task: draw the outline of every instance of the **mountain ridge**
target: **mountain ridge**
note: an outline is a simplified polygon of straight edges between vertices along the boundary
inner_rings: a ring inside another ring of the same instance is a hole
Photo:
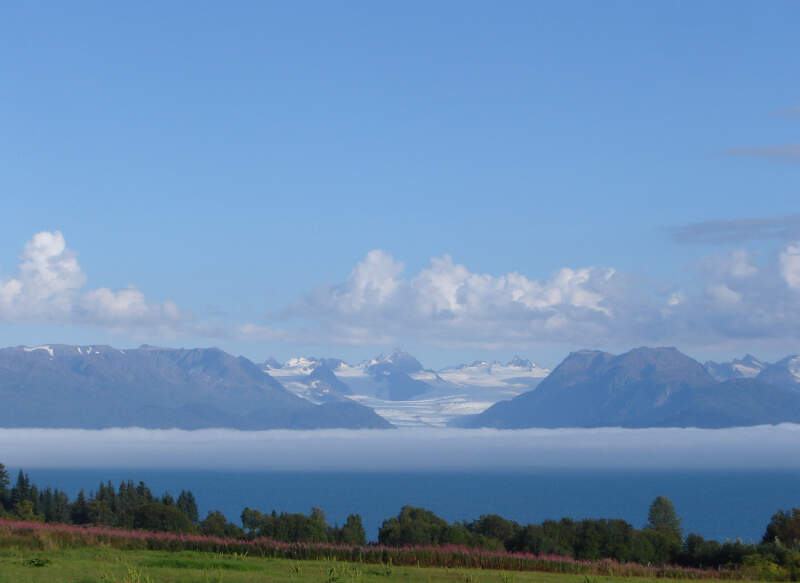
[[[477,415],[457,420],[455,425],[463,427],[523,428],[528,427],[593,427],[610,426],[633,427],[723,427],[800,421],[800,391],[792,392],[765,382],[759,378],[730,379],[722,382],[715,380],[703,365],[672,347],[651,348],[640,347],[619,355],[599,351],[585,350],[570,353],[537,388],[508,401],[501,401]]]
[[[209,427],[227,427],[246,430],[282,428],[388,428],[392,425],[370,409],[351,402],[315,405],[294,395],[279,382],[246,358],[233,356],[217,348],[172,349],[147,346],[124,350],[106,346],[78,346],[53,344],[34,347],[11,347],[0,350],[0,427],[67,427],[96,428],[129,426],[194,429]]]

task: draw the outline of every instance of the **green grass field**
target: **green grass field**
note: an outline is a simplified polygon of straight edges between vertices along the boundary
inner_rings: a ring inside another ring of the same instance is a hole
[[[28,551],[9,549],[0,549],[0,583],[54,582],[59,583],[147,583],[174,582],[231,583],[274,582],[299,583],[383,583],[389,581],[416,583],[618,583],[624,581],[639,583],[650,583],[663,580],[637,578],[633,579],[527,572],[405,567],[325,561],[297,561],[285,559],[268,559],[197,552],[123,551],[107,548],[83,548],[66,550]]]

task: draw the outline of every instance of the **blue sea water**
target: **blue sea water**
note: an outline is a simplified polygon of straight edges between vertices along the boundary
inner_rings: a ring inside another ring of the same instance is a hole
[[[237,522],[245,505],[266,512],[273,510],[307,513],[313,505],[324,509],[330,523],[342,523],[349,513],[361,513],[369,539],[376,539],[379,526],[384,519],[397,514],[404,504],[426,507],[448,520],[470,520],[483,514],[496,513],[523,523],[536,522],[552,518],[623,518],[639,528],[646,523],[648,506],[657,495],[664,495],[672,499],[683,521],[684,531],[719,540],[740,538],[746,541],[759,541],[772,514],[779,509],[800,506],[800,470],[645,470],[542,470],[513,473],[484,472],[414,473],[283,473],[128,469],[38,469],[28,472],[36,485],[61,488],[73,496],[82,488],[95,489],[100,481],[111,480],[115,485],[124,480],[145,481],[157,495],[167,490],[175,496],[184,488],[195,492],[202,515],[211,509],[219,509],[231,520]]]

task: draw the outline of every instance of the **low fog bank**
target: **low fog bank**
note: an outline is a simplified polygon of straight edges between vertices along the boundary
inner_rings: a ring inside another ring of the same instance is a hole
[[[0,461],[9,467],[40,468],[136,468],[305,471],[461,470],[466,469],[507,470],[549,467],[558,468],[800,468],[800,425],[776,425],[711,430],[674,428],[628,429],[617,428],[500,430],[488,429],[412,429],[390,430],[243,431],[222,429],[188,431],[129,428],[97,430],[57,429],[0,429]]]

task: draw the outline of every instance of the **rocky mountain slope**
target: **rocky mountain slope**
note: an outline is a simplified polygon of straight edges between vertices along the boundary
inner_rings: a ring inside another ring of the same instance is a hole
[[[539,427],[590,427],[611,426],[634,427],[662,427],[669,426],[722,427],[790,422],[800,422],[800,391],[776,385],[764,381],[773,367],[768,367],[755,378],[739,378],[720,382],[714,379],[701,364],[673,348],[638,348],[621,355],[587,350],[572,353],[534,390],[507,401],[499,402],[480,414],[456,421],[459,426],[510,428]],[[791,366],[784,365],[774,373],[783,379]]]
[[[215,348],[197,349],[168,349],[145,346],[131,350],[121,350],[106,346],[53,346],[0,348],[0,427],[63,427],[96,428],[122,426],[193,429],[207,427],[225,427],[241,429],[289,428],[294,429],[332,428],[386,428],[392,426],[372,410],[348,400],[317,405],[298,397],[246,358],[233,356]]]

